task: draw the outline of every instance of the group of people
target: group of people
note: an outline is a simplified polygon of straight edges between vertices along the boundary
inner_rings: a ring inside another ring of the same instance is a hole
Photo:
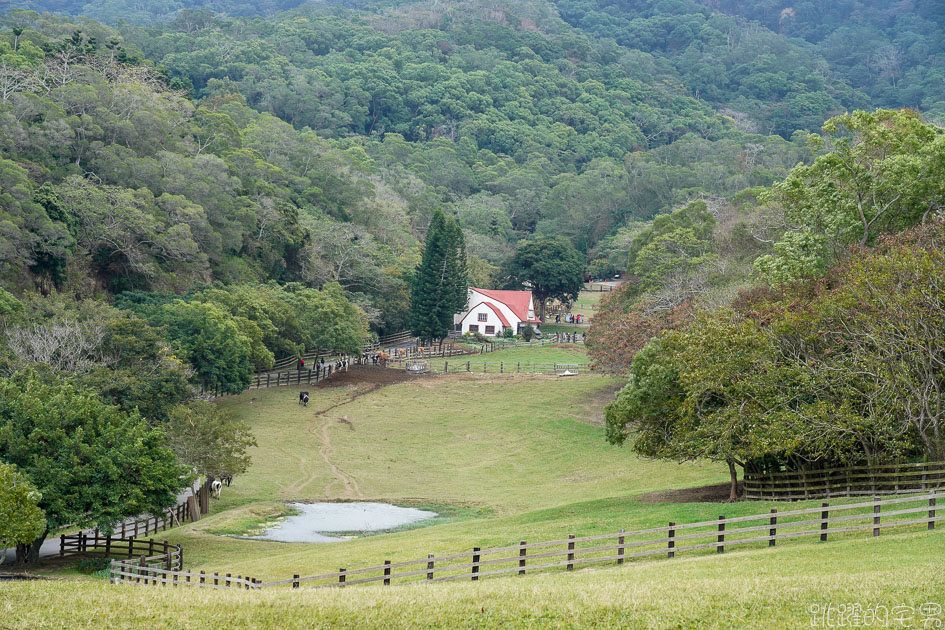
[[[566,343],[578,343],[579,338],[582,343],[586,340],[586,332],[580,334],[574,333],[561,333],[559,336],[559,342]]]
[[[568,313],[563,315],[558,313],[555,317],[555,324],[562,324],[562,316],[564,319],[564,323],[569,324],[577,324],[579,325],[584,323],[584,316],[581,314],[574,314]]]

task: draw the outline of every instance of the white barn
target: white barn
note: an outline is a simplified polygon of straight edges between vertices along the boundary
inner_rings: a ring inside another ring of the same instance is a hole
[[[487,336],[500,336],[508,327],[515,333],[519,333],[527,323],[537,330],[541,322],[536,316],[531,291],[489,290],[469,287],[466,311],[454,315],[454,334],[465,334],[471,332],[477,332]]]

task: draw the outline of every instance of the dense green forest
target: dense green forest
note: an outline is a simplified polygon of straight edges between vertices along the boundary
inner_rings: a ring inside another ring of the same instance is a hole
[[[521,287],[523,276],[515,261],[552,240],[572,246],[592,277],[626,271],[631,282],[602,306],[588,344],[599,368],[630,371],[635,353],[666,329],[686,330],[701,312],[729,307],[758,285],[779,290],[825,277],[848,260],[848,247],[873,247],[882,236],[929,221],[941,209],[941,132],[934,122],[943,113],[941,11],[929,2],[895,4],[855,0],[830,5],[681,0],[506,2],[237,3],[127,3],[116,1],[8,4],[0,34],[0,264],[7,369],[48,362],[126,408],[146,408],[154,388],[167,388],[169,404],[148,413],[166,419],[196,381],[239,392],[253,372],[308,348],[355,353],[370,334],[406,330],[422,281],[423,239],[434,217],[460,231],[469,283],[486,287]],[[106,382],[108,373],[138,374],[129,329],[150,339],[138,355],[169,363],[160,380],[137,383],[127,400]],[[59,335],[70,354],[39,347],[37,339]]]

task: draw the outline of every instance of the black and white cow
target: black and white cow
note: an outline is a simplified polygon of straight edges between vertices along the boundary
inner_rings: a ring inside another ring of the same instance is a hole
[[[300,404],[307,407],[308,401],[309,403],[309,392],[305,391],[299,393],[299,404]]]

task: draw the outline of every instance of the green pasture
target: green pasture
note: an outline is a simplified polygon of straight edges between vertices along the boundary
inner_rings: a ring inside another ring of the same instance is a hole
[[[514,368],[516,363],[527,364],[544,363],[587,363],[589,360],[583,344],[570,344],[566,343],[554,344],[546,343],[542,346],[535,342],[527,344],[511,346],[493,351],[474,355],[466,355],[443,359],[429,359],[430,364],[438,370],[442,370],[444,361],[449,361],[451,371],[465,365],[467,361],[474,365],[482,366],[483,362],[497,365],[501,362]]]
[[[616,532],[767,512],[819,505],[819,503],[674,503],[669,491],[726,482],[726,466],[709,462],[675,463],[642,459],[603,440],[602,409],[622,381],[596,375],[569,377],[460,375],[419,377],[389,385],[369,382],[337,387],[302,386],[312,393],[308,408],[297,405],[298,386],[252,391],[220,402],[251,425],[257,437],[252,468],[213,502],[210,516],[158,536],[183,545],[188,570],[248,575],[266,581],[422,558],[484,548]],[[761,542],[716,553],[711,549],[682,553],[676,559],[640,559],[570,572],[550,570],[523,577],[488,578],[476,583],[353,587],[339,591],[198,592],[181,589],[106,585],[103,578],[85,578],[70,570],[57,571],[78,581],[3,585],[0,606],[12,627],[208,628],[379,627],[802,627],[809,623],[808,606],[829,601],[895,604],[934,600],[945,583],[935,559],[945,550],[945,535],[916,526],[886,530],[875,540],[868,532],[832,533],[827,544],[810,538],[781,540],[773,550]],[[329,544],[294,544],[249,540],[234,535],[260,529],[286,513],[286,501],[373,500],[437,510],[443,516],[423,526]],[[540,352],[540,347],[501,352]]]
[[[627,564],[620,568],[582,570],[458,583],[352,587],[346,589],[237,591],[159,587],[111,586],[101,579],[93,581],[8,583],[0,586],[0,609],[6,628],[141,628],[184,629],[255,628],[263,630],[333,627],[358,628],[818,628],[826,607],[833,606],[832,621],[836,623],[839,607],[859,604],[862,611],[912,613],[912,625],[874,625],[870,627],[931,627],[939,619],[945,582],[940,560],[945,551],[945,534],[939,531],[726,553],[721,555]]]
[[[416,378],[399,384],[312,388],[309,407],[297,405],[297,387],[253,391],[221,402],[253,426],[259,445],[253,452],[254,466],[212,503],[212,514],[196,523],[166,532],[167,539],[184,545],[188,568],[248,575],[267,580],[380,564],[386,559],[397,561],[487,547],[605,533],[697,521],[767,512],[770,507],[789,508],[798,504],[640,502],[645,493],[722,483],[728,478],[725,466],[708,462],[680,464],[636,458],[628,449],[612,446],[603,439],[601,410],[621,381],[596,375],[562,379],[554,377],[460,375]],[[332,544],[291,544],[241,539],[228,535],[256,529],[285,512],[285,501],[374,500],[441,511],[445,517],[426,526]]]

